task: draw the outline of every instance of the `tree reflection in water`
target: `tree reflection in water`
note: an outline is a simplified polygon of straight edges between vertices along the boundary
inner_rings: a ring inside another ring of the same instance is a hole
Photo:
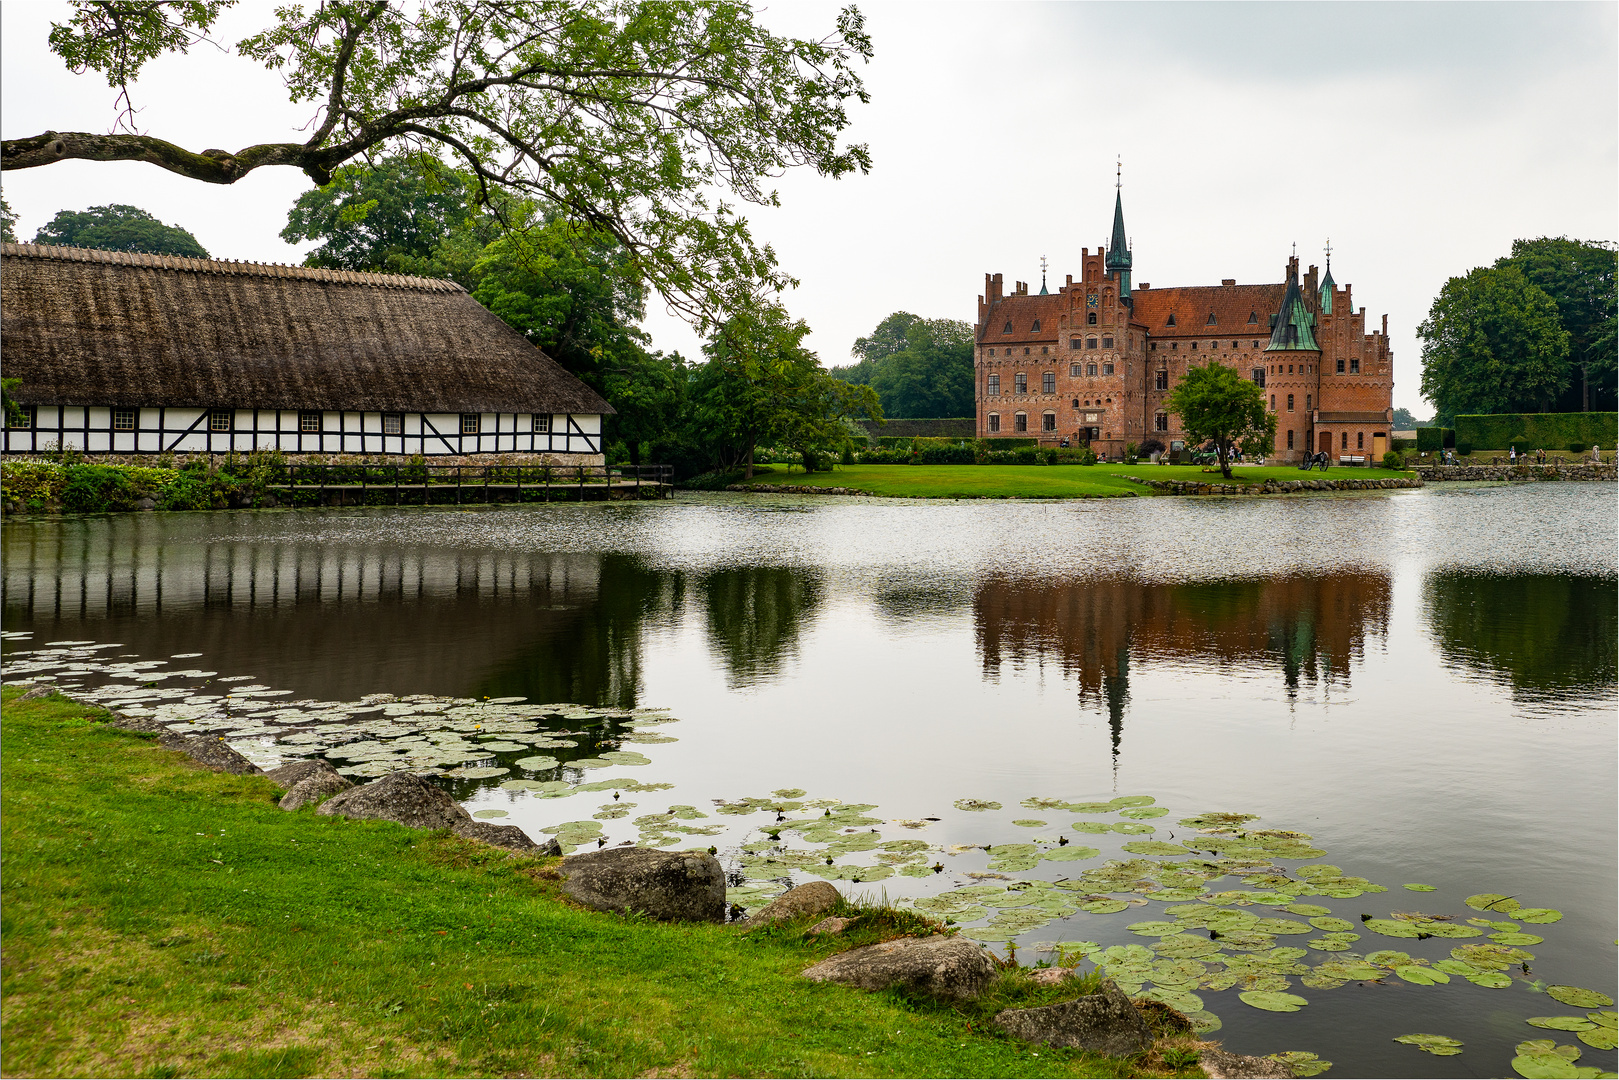
[[[801,632],[824,600],[825,588],[820,572],[786,567],[755,566],[723,569],[706,574],[700,579],[710,651],[725,665],[729,689],[747,688],[780,673],[784,661],[797,654]]]

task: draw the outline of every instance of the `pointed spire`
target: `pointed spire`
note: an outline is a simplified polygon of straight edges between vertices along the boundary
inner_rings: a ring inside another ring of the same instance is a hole
[[[1325,246],[1326,264],[1326,271],[1325,276],[1320,286],[1320,309],[1323,314],[1332,314],[1333,295],[1336,284],[1332,276],[1331,267],[1331,246],[1329,237]]]
[[[1287,290],[1276,318],[1267,351],[1320,351],[1313,332],[1314,320],[1305,304],[1297,273],[1297,264],[1295,259],[1289,262]]]
[[[1046,256],[1042,255],[1040,262],[1042,274],[1042,286],[1039,295],[1049,295],[1046,281],[1047,269],[1047,261]]]
[[[1133,259],[1123,221],[1122,198],[1122,159],[1117,165],[1115,209],[1110,244],[1103,264],[1109,272],[1119,271],[1120,299],[1130,303],[1130,282]]]

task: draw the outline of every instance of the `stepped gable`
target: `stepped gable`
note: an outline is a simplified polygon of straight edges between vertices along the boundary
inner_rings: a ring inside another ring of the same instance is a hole
[[[416,277],[29,244],[0,244],[0,327],[6,376],[21,380],[14,395],[23,404],[190,408],[234,405],[270,409],[475,413],[508,412],[607,414],[614,412],[601,397],[481,305],[455,282]]]
[[[1286,282],[1270,284],[1199,286],[1142,289],[1138,286],[1132,293],[1132,321],[1146,326],[1153,337],[1245,337],[1265,341],[1271,336],[1270,318],[1280,309],[1287,287]],[[1167,325],[1170,314],[1175,316],[1176,326]],[[1207,318],[1212,311],[1217,321],[1210,325]],[[1250,314],[1257,314],[1257,321],[1249,323]]]

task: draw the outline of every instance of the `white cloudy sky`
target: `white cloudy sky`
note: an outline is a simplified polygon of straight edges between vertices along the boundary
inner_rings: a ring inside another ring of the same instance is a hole
[[[1444,279],[1506,254],[1513,238],[1551,234],[1604,240],[1619,237],[1619,5],[1544,3],[863,3],[876,54],[866,73],[872,104],[854,107],[850,138],[871,145],[871,175],[830,181],[803,174],[780,179],[781,208],[750,213],[755,228],[802,283],[787,304],[815,330],[811,342],[828,365],[845,362],[852,341],[894,310],[973,321],[985,271],[1038,283],[1040,256],[1049,257],[1054,281],[1077,268],[1080,248],[1102,245],[1110,227],[1115,154],[1125,161],[1125,205],[1138,279],[1157,285],[1278,281],[1292,244],[1312,263],[1330,236],[1335,274],[1374,320],[1388,312],[1396,357],[1395,401],[1425,416],[1416,328]],[[310,182],[294,169],[261,169],[230,188],[191,182],[144,164],[72,162],[3,176],[24,240],[59,209],[128,202],[190,229],[216,257],[295,262],[302,252],[278,239],[288,206]],[[206,48],[153,63],[135,89],[143,130],[194,149],[291,140],[309,108],[290,105],[276,75]],[[63,4],[11,0],[0,7],[0,136],[21,138],[47,130],[108,130],[113,94],[97,76],[73,76],[45,47],[50,22],[67,18]],[[784,32],[819,35],[832,27],[836,5],[794,2],[765,9],[763,18]],[[695,333],[657,310],[647,322],[657,346],[697,355]],[[249,0],[229,15],[222,38],[231,41],[271,19],[271,4]]]

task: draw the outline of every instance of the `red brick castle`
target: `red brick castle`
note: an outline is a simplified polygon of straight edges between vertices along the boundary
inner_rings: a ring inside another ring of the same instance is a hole
[[[985,294],[979,297],[975,362],[977,429],[980,438],[1021,437],[1056,446],[1064,437],[1114,459],[1154,436],[1167,446],[1185,438],[1177,417],[1163,408],[1171,389],[1190,365],[1222,362],[1262,386],[1278,422],[1273,458],[1296,461],[1307,452],[1326,451],[1335,463],[1377,463],[1387,449],[1392,417],[1392,359],[1384,314],[1381,329],[1366,333],[1365,309],[1353,309],[1350,286],[1337,287],[1329,265],[1323,280],[1312,265],[1301,281],[1297,256],[1289,258],[1284,282],[1243,286],[1228,278],[1219,285],[1154,289],[1145,283],[1131,287],[1133,257],[1125,236],[1121,193],[1116,200],[1111,242],[1105,249],[1082,249],[1083,273],[1051,293],[1044,284],[1037,295],[1021,282],[1006,296],[1000,274],[986,275]]]

